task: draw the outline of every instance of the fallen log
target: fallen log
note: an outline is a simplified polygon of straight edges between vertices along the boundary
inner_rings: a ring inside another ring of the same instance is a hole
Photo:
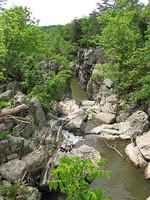
[[[29,107],[25,104],[21,104],[23,105],[20,105],[16,107],[5,110],[0,111],[0,118],[10,115],[13,115],[18,113],[29,109]]]

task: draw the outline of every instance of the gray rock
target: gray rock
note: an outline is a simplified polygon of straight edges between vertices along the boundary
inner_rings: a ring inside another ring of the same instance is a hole
[[[145,159],[150,160],[150,131],[142,135],[137,137],[136,139],[136,143],[141,153],[144,157]]]
[[[134,143],[130,143],[132,144],[127,145],[125,149],[125,152],[126,154],[134,165],[137,167],[145,168],[147,165],[147,163],[142,156],[137,146],[134,145]]]
[[[15,102],[15,104],[18,105],[25,103],[26,103],[26,99],[25,95],[20,92],[16,92],[18,93],[14,96]]]
[[[115,115],[110,113],[106,113],[100,112],[100,113],[93,116],[95,118],[101,122],[103,123],[110,124],[114,123],[116,115],[115,117]]]
[[[141,135],[144,132],[148,130],[149,125],[148,116],[145,112],[141,111],[137,111],[135,112],[124,122],[120,123],[119,127],[119,131],[121,132],[123,138],[123,134],[125,138],[127,136],[132,137],[137,135]]]
[[[91,134],[99,134],[102,133],[100,134],[104,133],[102,134],[115,135],[120,135],[120,132],[117,130],[111,129],[110,127],[110,129],[102,125],[100,126],[98,126],[94,128],[90,131],[88,132]]]
[[[95,101],[84,100],[81,102],[82,106],[88,107],[93,106],[94,106],[95,102]]]
[[[22,151],[24,144],[24,139],[20,137],[17,137],[9,135],[8,139],[9,145],[10,148],[12,153],[18,153],[20,155]]]
[[[57,109],[59,113],[65,115],[66,116],[75,111],[79,109],[79,106],[77,105],[75,100],[73,99],[66,99],[64,100],[59,102],[58,104],[58,108]]]
[[[26,167],[28,171],[32,170],[33,171],[37,169],[38,168],[42,168],[43,165],[46,158],[47,158],[47,154],[45,150],[41,147],[28,154],[22,158],[22,161],[26,162]]]
[[[112,88],[113,84],[113,81],[109,78],[105,79],[104,78],[104,83],[106,87],[111,88]]]
[[[0,99],[1,101],[8,100],[9,100],[9,99],[12,95],[12,91],[11,90],[7,90],[7,91],[1,94],[0,95]]]
[[[86,159],[85,158],[92,160],[94,162],[101,159],[100,152],[98,151],[94,148],[84,144],[78,147],[79,148],[74,148],[69,152],[66,153],[61,151],[58,151],[55,156],[53,160],[53,164],[56,168],[59,164],[60,159],[63,155],[72,156],[77,156],[82,159]]]
[[[7,155],[11,154],[11,149],[10,151],[8,140],[6,139],[1,141],[0,142],[0,164],[6,161],[7,157]]]
[[[11,161],[10,161],[2,165],[1,165],[0,169],[0,173],[4,179],[5,177],[5,179],[10,182],[14,182],[20,179],[21,178],[22,178],[24,171],[25,173],[26,166],[26,162],[16,159]]]
[[[87,116],[86,112],[82,109],[80,109],[72,113],[65,118],[66,124],[64,127],[65,129],[70,131],[72,132],[76,131],[80,129],[83,122],[86,120]]]
[[[31,99],[31,103],[30,101],[31,107],[31,111],[33,115],[35,124],[40,128],[41,128],[45,125],[46,121],[45,114],[43,110],[40,102],[38,98],[37,100],[36,96],[35,98]]]
[[[35,130],[35,126],[33,122],[32,122],[28,124],[21,123],[17,125],[14,129],[16,135],[19,136],[23,137],[24,138],[28,138],[32,137],[33,134]]]

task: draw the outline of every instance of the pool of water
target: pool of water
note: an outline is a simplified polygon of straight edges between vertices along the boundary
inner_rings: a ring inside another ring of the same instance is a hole
[[[105,179],[102,182],[98,177],[92,184],[93,187],[98,187],[100,186],[104,188],[106,192],[107,196],[111,196],[113,200],[146,200],[146,199],[150,194],[150,182],[149,182],[144,179],[144,175],[141,169],[138,169],[133,166],[127,158],[124,152],[124,149],[127,144],[127,142],[122,141],[118,141],[117,144],[117,149],[124,155],[124,159],[120,156],[113,150],[108,148],[103,140],[99,138],[96,136],[91,135],[90,137],[83,142],[97,149],[100,153],[102,157],[106,162],[105,167],[111,171],[112,172],[111,177],[109,181]]]
[[[75,100],[80,101],[87,100],[88,98],[88,96],[85,91],[81,89],[79,82],[79,80],[74,78],[71,80],[71,85],[72,95]]]

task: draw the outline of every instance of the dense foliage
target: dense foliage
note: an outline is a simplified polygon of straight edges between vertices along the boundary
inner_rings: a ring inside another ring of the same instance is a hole
[[[51,172],[51,179],[49,185],[50,190],[55,189],[53,190],[60,189],[60,192],[67,195],[67,200],[73,200],[71,199],[78,200],[109,200],[112,198],[108,198],[104,197],[104,190],[100,188],[91,188],[89,182],[91,182],[97,178],[95,177],[100,177],[103,181],[105,174],[109,179],[110,175],[110,171],[105,171],[101,169],[101,167],[104,163],[103,159],[94,163],[90,160],[88,159],[81,159],[78,157],[71,157],[63,156],[60,161],[59,166]]]
[[[102,27],[103,27],[102,34],[98,35],[95,40],[97,44],[103,46],[107,57],[110,62],[104,65],[98,65],[98,70],[103,71],[103,75],[112,78],[114,82],[116,87],[120,93],[120,94],[133,101],[137,102],[145,101],[150,99],[150,49],[150,3],[146,6],[134,0],[127,1],[121,0],[123,1],[115,1],[113,6],[110,8],[105,10],[98,18],[98,20]]]
[[[1,12],[0,17],[0,83],[6,83],[9,81],[19,81],[22,86],[22,91],[31,96],[39,96],[43,104],[44,108],[48,108],[49,101],[58,99],[61,95],[65,86],[67,79],[71,76],[71,72],[68,67],[68,60],[66,55],[61,48],[64,44],[59,45],[57,42],[60,43],[59,38],[54,39],[55,32],[53,31],[49,34],[38,27],[38,25],[35,21],[31,19],[31,15],[30,11],[26,8],[19,7],[15,7],[5,11]],[[51,67],[52,63],[54,67]]]

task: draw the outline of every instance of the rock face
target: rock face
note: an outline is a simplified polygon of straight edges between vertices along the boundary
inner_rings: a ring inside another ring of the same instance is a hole
[[[137,145],[141,153],[144,157],[145,159],[150,160],[150,131],[142,135],[137,137],[136,140]]]
[[[80,83],[81,87],[85,90],[87,90],[88,81],[90,80],[93,69],[93,64],[100,63],[98,62],[105,63],[106,61],[106,59],[102,50],[100,47],[95,47],[97,48],[81,49],[78,54],[79,67],[78,76],[79,74]]]
[[[0,173],[2,176],[4,178],[10,182],[14,182],[20,179],[21,178],[22,178],[24,171],[25,173],[26,166],[26,162],[16,159],[13,160],[8,162],[2,165],[1,165],[0,169]]]
[[[34,119],[35,124],[40,128],[42,128],[45,124],[46,120],[44,111],[43,111],[40,101],[36,98],[32,98],[30,103],[31,105],[31,109]]]

